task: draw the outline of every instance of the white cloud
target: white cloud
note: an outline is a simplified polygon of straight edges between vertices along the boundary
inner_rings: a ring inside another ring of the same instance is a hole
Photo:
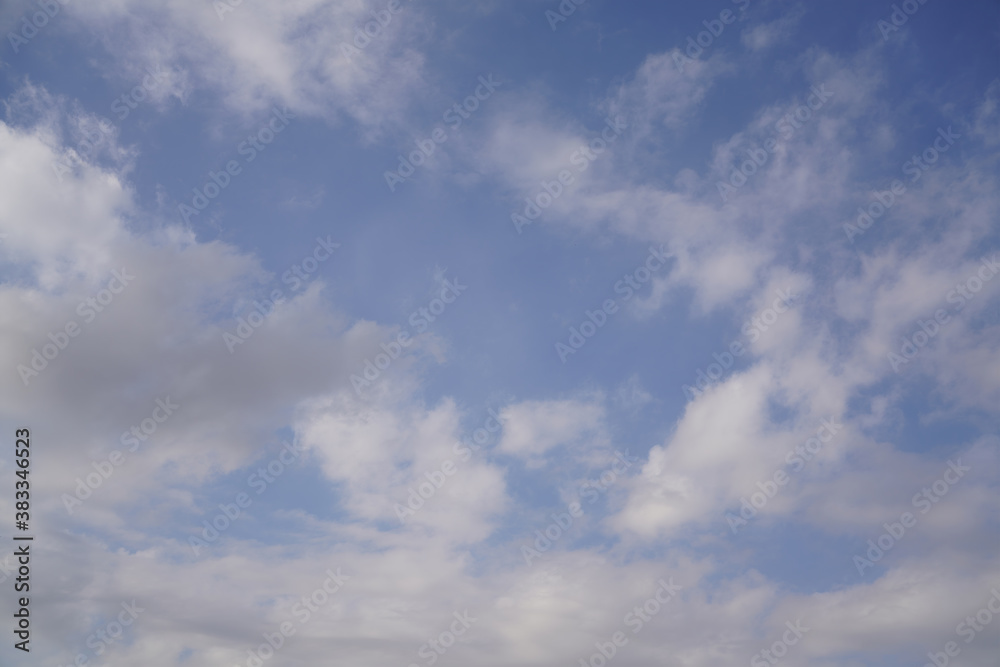
[[[532,466],[542,465],[542,459],[549,450],[561,446],[571,446],[578,456],[604,442],[603,430],[604,408],[600,401],[562,400],[548,401],[532,401],[508,406],[500,412],[505,421],[504,432],[497,451],[525,459]]]
[[[82,29],[109,35],[104,42],[111,59],[108,66],[128,90],[144,75],[147,66],[161,66],[176,72],[175,94],[185,99],[196,93],[203,96],[216,91],[223,99],[229,112],[247,119],[266,112],[273,104],[286,105],[298,114],[333,119],[344,113],[375,135],[383,123],[401,121],[407,100],[419,89],[423,75],[423,57],[418,49],[427,26],[420,3],[405,2],[364,48],[348,52],[342,47],[354,46],[355,30],[374,20],[371,11],[384,12],[386,3],[373,0],[298,0],[276,4],[243,3],[219,17],[216,7],[221,4],[174,0],[154,5],[132,0],[109,0],[69,6],[65,10]]]

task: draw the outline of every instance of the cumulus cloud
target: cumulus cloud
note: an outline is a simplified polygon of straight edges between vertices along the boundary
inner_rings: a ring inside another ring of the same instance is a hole
[[[500,3],[430,7],[404,1],[368,40],[357,38],[392,2],[307,0],[270,5],[119,0],[73,5],[29,46],[42,53],[48,35],[86,43],[87,64],[110,89],[127,91],[152,67],[168,73],[149,99],[157,115],[201,113],[189,126],[208,137],[278,104],[309,119],[316,146],[337,145],[337,157],[314,162],[290,145],[248,190],[286,171],[292,184],[250,201],[247,224],[214,241],[198,223],[180,226],[159,213],[178,174],[146,160],[145,146],[169,144],[170,134],[142,124],[142,146],[122,145],[120,129],[69,96],[62,81],[20,78],[0,127],[0,318],[0,420],[9,431],[31,425],[36,639],[46,660],[159,665],[249,664],[269,636],[292,624],[274,664],[315,664],[335,649],[350,664],[592,664],[612,641],[621,667],[670,659],[687,667],[748,662],[802,625],[809,629],[788,649],[787,664],[846,665],[879,659],[915,661],[955,640],[966,617],[987,606],[996,586],[998,345],[996,235],[997,81],[971,94],[956,87],[901,97],[894,49],[877,42],[843,49],[820,43],[788,56],[812,9],[753,19],[726,46],[677,68],[674,50],[658,42],[576,90],[573,69],[525,74],[442,146],[433,196],[385,193],[376,163],[440,79],[469,80],[445,65],[469,38],[495,55],[480,20],[509,21],[531,45],[530,19],[547,39],[584,39],[567,30],[550,35],[542,11],[517,12]],[[632,250],[660,244],[673,260],[614,318],[566,365],[552,360],[546,323],[601,303],[578,291]],[[312,253],[312,245],[285,251],[317,217],[335,210],[337,223],[326,240],[340,244],[321,272],[295,287],[280,278],[286,265]],[[445,263],[480,291],[419,321],[410,316],[441,285]],[[124,609],[142,610],[100,658],[89,641]],[[989,660],[1000,626],[995,620],[961,647],[970,665]],[[386,360],[362,392],[351,382],[377,354]],[[861,234],[844,233],[874,201],[882,208]],[[928,156],[941,127],[957,142]],[[539,208],[518,234],[509,218]],[[6,480],[16,467],[9,452],[0,457]],[[3,494],[0,513],[12,517],[15,500]],[[2,8],[0,21],[16,27],[18,15]],[[11,577],[6,553],[0,551],[0,577]],[[565,169],[574,178],[548,193]]]

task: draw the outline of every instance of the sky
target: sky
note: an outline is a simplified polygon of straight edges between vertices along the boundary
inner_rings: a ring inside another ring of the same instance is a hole
[[[0,5],[0,567],[1,665],[198,667],[395,666],[897,667],[993,664],[1000,649],[1000,233],[1000,5],[992,0],[810,3],[789,1],[431,0],[11,0]]]

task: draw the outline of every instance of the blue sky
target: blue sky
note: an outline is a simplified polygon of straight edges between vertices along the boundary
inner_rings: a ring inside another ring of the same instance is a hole
[[[4,432],[32,431],[32,653],[3,644],[3,664],[193,665],[600,665],[922,665],[941,653],[955,664],[982,665],[1000,648],[998,537],[998,401],[1000,397],[997,158],[1000,141],[1000,8],[995,2],[811,3],[747,0],[700,3],[535,1],[299,0],[274,4],[178,1],[15,2],[1,6],[0,231]],[[2,453],[0,509],[13,518],[13,454]],[[0,555],[5,615],[17,609],[3,546]],[[626,613],[644,603],[649,617],[635,633]]]

